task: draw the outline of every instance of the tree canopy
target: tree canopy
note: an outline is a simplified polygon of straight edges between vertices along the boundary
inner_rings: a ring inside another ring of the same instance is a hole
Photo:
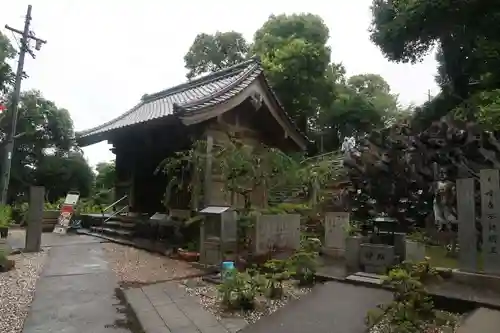
[[[246,58],[249,48],[247,43],[241,33],[230,31],[228,32],[217,32],[213,35],[204,33],[197,35],[193,43],[184,58],[185,66],[189,71],[186,77],[190,79],[196,76],[220,70],[231,66],[241,62]]]
[[[435,99],[434,103],[429,103],[421,109],[419,119],[435,120],[452,111],[462,118],[469,120],[478,120],[486,126],[492,126],[495,112],[498,108],[500,78],[498,70],[500,63],[500,4],[494,1],[487,2],[478,0],[458,1],[439,0],[433,1],[422,0],[402,1],[374,0],[372,8],[373,18],[371,33],[372,41],[379,46],[388,59],[399,62],[417,62],[437,45],[438,75],[436,79],[442,90],[441,94]],[[486,114],[493,111],[492,116]]]
[[[184,58],[189,77],[218,70],[232,65],[252,55],[257,55],[260,59],[270,84],[286,110],[301,130],[314,140],[323,142],[316,144],[316,149],[337,150],[344,135],[361,135],[372,129],[401,118],[402,114],[397,99],[384,79],[376,74],[364,74],[346,77],[346,71],[342,64],[331,63],[331,51],[328,45],[329,31],[321,17],[311,14],[271,15],[255,33],[251,45],[245,42],[241,34],[234,32],[219,33],[212,35],[201,33],[197,36]]]
[[[77,148],[74,139],[73,123],[68,110],[58,107],[54,102],[44,98],[40,91],[33,90],[21,92],[18,108],[19,109],[15,140],[15,144],[12,158],[11,177],[9,185],[9,202],[27,194],[29,185],[38,184],[46,187],[48,196],[51,200],[55,200],[64,195],[70,190],[78,190],[84,196],[89,195],[94,176],[87,163]],[[6,37],[0,33],[0,103],[10,107],[0,115],[0,157],[4,152],[5,140],[10,129],[12,117],[12,92],[14,81],[14,76],[9,61],[16,55],[16,51]]]

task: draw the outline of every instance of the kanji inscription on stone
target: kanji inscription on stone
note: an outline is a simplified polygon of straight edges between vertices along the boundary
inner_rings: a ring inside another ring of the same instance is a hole
[[[481,190],[482,226],[483,226],[483,247],[482,249],[484,261],[484,271],[487,273],[500,274],[500,254],[498,241],[500,226],[500,183],[499,171],[495,169],[480,170]]]

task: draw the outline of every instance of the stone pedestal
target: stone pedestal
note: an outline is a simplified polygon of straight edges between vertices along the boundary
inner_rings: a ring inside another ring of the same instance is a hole
[[[327,212],[325,215],[325,221],[324,223],[325,227],[324,244],[322,252],[328,255],[335,257],[343,257],[346,247],[345,232],[345,228],[349,221],[349,213],[345,212]]]
[[[425,244],[418,242],[407,240],[406,243],[406,259],[404,260],[408,260],[414,262],[420,262],[424,260],[425,258]]]
[[[385,274],[390,267],[394,264],[395,256],[395,250],[394,246],[387,245],[381,244],[370,244],[365,243],[360,245],[360,263],[364,270],[366,272],[370,273]]]
[[[360,271],[360,246],[363,240],[363,236],[350,236],[345,239],[345,251],[344,255],[345,255],[346,266],[348,270],[353,271]]]

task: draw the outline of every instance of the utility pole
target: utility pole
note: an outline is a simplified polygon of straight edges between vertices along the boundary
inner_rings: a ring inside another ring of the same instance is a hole
[[[30,48],[29,44],[31,40],[35,40],[35,49],[40,50],[42,44],[46,44],[46,41],[35,37],[34,33],[29,30],[30,27],[32,6],[28,5],[23,31],[5,25],[5,28],[17,34],[21,35],[20,48],[18,63],[16,74],[11,106],[12,110],[11,127],[7,134],[5,149],[1,166],[2,172],[0,183],[0,204],[6,204],[11,171],[12,157],[14,146],[14,141],[16,137],[16,129],[18,114],[18,110],[21,88],[21,83],[24,76],[24,71],[23,71],[26,52],[29,53],[35,59],[35,54]]]

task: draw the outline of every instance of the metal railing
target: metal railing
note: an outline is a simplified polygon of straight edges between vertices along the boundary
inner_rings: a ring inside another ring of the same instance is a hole
[[[102,213],[104,217],[104,213],[115,206],[119,203],[126,199],[127,197],[128,199],[128,195],[124,195],[123,197],[114,202],[110,205],[103,209],[102,212]]]

